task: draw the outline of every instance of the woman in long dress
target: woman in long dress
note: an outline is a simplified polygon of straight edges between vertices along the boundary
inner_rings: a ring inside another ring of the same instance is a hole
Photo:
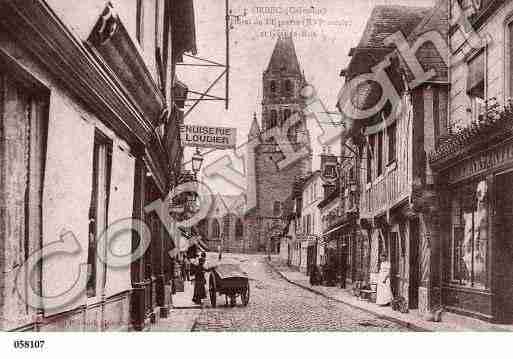
[[[388,260],[386,255],[382,255],[381,258],[380,271],[379,271],[377,287],[377,295],[376,304],[383,306],[389,305],[392,300],[392,294],[390,280],[390,273],[391,265]]]
[[[204,266],[205,262],[205,258],[201,257],[203,258],[199,258],[198,265],[196,266],[194,284],[194,289],[193,302],[197,304],[202,304],[202,299],[205,299],[207,297],[206,294],[205,283],[206,285],[205,274],[206,270]]]

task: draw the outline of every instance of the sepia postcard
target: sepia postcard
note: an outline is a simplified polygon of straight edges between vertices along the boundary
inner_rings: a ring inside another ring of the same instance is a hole
[[[123,331],[117,345],[127,348],[155,332],[177,342],[185,332],[232,332],[299,332],[292,342],[300,342],[307,332],[371,332],[387,339],[384,332],[513,332],[513,0],[0,0],[0,326],[8,353],[49,352],[64,333],[101,333],[106,341]],[[364,342],[351,355],[383,355]],[[248,337],[240,350],[247,350],[256,337]],[[95,340],[81,336],[76,346]],[[233,352],[225,343],[222,351]]]

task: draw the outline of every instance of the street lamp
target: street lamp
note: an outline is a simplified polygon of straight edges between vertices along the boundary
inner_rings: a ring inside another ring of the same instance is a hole
[[[195,153],[192,157],[192,170],[194,173],[195,177],[200,170],[204,159],[203,158],[202,154],[200,153],[199,148],[196,148],[196,152]]]

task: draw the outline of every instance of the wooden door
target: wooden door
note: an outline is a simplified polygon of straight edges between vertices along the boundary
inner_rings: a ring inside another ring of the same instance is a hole
[[[394,297],[400,295],[399,288],[400,281],[399,260],[399,247],[398,232],[390,232],[389,239],[389,255],[391,267],[390,272],[391,287]]]
[[[492,250],[494,257],[492,269],[492,278],[494,297],[494,316],[496,321],[510,324],[513,320],[513,188],[513,171],[496,177],[496,202],[495,237]]]
[[[410,222],[409,239],[409,271],[408,304],[410,309],[418,309],[418,295],[420,279],[419,256],[419,229],[418,220],[413,220]]]

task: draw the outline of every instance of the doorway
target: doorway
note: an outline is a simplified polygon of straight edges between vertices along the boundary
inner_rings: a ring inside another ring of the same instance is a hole
[[[400,281],[399,258],[399,247],[398,232],[389,232],[389,248],[390,270],[390,281],[392,293],[395,298],[400,295],[399,287]]]
[[[510,324],[513,320],[513,246],[512,242],[513,234],[513,190],[511,189],[513,185],[513,171],[496,176],[496,203],[497,207],[495,229],[496,236],[493,251],[497,255],[493,262],[496,267],[492,267],[493,289],[495,293],[494,314],[496,321]]]
[[[409,241],[409,278],[408,299],[408,303],[409,309],[418,309],[419,289],[420,282],[419,257],[419,240],[420,236],[419,231],[419,223],[418,219],[410,220]],[[404,233],[405,237],[408,233]]]

